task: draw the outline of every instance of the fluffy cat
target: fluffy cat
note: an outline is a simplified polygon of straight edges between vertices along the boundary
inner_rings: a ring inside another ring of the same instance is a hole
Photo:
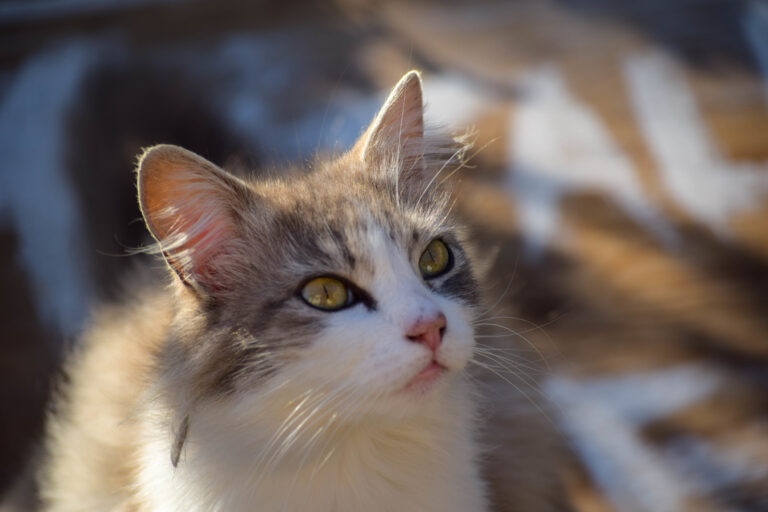
[[[46,511],[388,511],[481,512],[490,508],[480,469],[475,398],[464,369],[475,349],[473,322],[478,314],[479,292],[462,232],[449,220],[449,194],[440,186],[446,166],[460,157],[462,147],[424,135],[420,74],[411,71],[401,79],[368,129],[349,152],[334,160],[318,162],[312,171],[278,179],[251,181],[236,178],[186,149],[165,145],[152,147],[142,155],[137,172],[140,208],[173,277],[170,286],[143,286],[129,305],[107,307],[97,316],[68,367],[69,380],[47,429],[47,460],[39,482]]]

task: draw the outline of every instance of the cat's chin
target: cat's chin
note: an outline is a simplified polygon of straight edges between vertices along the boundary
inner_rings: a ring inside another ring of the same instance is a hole
[[[462,380],[455,370],[443,366],[434,369],[431,364],[409,380],[406,384],[402,385],[369,404],[366,416],[368,420],[373,419],[380,424],[395,424],[415,418],[434,415],[456,396],[457,389],[462,386]]]
[[[409,381],[401,391],[403,393],[418,395],[424,395],[430,392],[437,386],[438,382],[448,370],[444,365],[434,360],[427,364],[418,374]]]

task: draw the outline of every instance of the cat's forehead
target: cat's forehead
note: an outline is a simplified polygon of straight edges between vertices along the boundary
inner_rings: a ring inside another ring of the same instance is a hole
[[[332,180],[326,175],[319,173],[296,180],[269,185],[260,191],[260,196],[270,198],[268,228],[270,232],[265,235],[293,254],[293,258],[320,265],[337,266],[341,263],[349,267],[370,266],[382,242],[371,242],[385,240],[387,244],[409,254],[421,250],[423,245],[433,238],[440,236],[450,236],[451,229],[445,222],[445,215],[439,215],[434,208],[407,204],[398,200],[397,192],[391,183],[366,177],[350,176],[343,180]]]

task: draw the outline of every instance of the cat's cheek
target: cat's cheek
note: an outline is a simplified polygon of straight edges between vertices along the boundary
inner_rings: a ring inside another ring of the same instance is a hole
[[[299,359],[286,368],[286,372],[301,375],[303,380],[310,379],[317,384],[328,385],[336,385],[360,378],[359,374],[364,373],[366,361],[381,339],[392,335],[381,325],[363,307],[358,307],[336,313],[330,313],[323,326],[309,345],[301,353]]]
[[[407,340],[400,327],[387,320],[381,315],[373,314],[361,325],[349,327],[351,331],[357,330],[356,342],[358,350],[356,359],[343,358],[354,368],[348,379],[362,390],[377,394],[397,391],[430,362],[431,356],[426,348]],[[364,335],[360,330],[364,330]]]
[[[366,370],[373,377],[371,385],[383,392],[388,391],[394,392],[402,388],[416,375],[430,363],[432,356],[426,348],[418,344],[406,340],[399,332],[391,328],[391,332],[384,336],[372,349],[366,358],[364,366]]]
[[[345,367],[343,380],[357,387],[361,391],[379,395],[397,391],[403,387],[431,361],[431,353],[423,346],[408,340],[403,333],[403,328],[381,313],[366,311],[359,315],[339,315],[339,325],[334,326],[330,324],[323,337],[327,343],[328,353],[336,367]]]

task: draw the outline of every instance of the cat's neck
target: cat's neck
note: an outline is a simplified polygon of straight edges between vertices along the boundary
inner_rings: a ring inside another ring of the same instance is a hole
[[[256,503],[260,511],[304,510],[345,512],[363,510],[400,511],[404,510],[445,511],[485,510],[484,491],[476,467],[477,449],[472,433],[474,410],[464,382],[458,377],[448,397],[423,409],[423,414],[416,414],[398,423],[367,421],[333,426],[325,431],[317,429],[301,429],[312,433],[308,439],[290,439],[265,457],[265,448],[273,444],[276,425],[268,432],[255,425],[253,431],[226,436],[210,426],[222,424],[220,415],[208,425],[203,413],[197,422],[197,430],[191,430],[186,453],[175,470],[169,465],[167,453],[160,445],[167,444],[167,437],[155,436],[146,453],[144,479],[153,490],[152,510],[163,510],[163,500],[173,503],[187,503],[187,510],[252,510]]]

